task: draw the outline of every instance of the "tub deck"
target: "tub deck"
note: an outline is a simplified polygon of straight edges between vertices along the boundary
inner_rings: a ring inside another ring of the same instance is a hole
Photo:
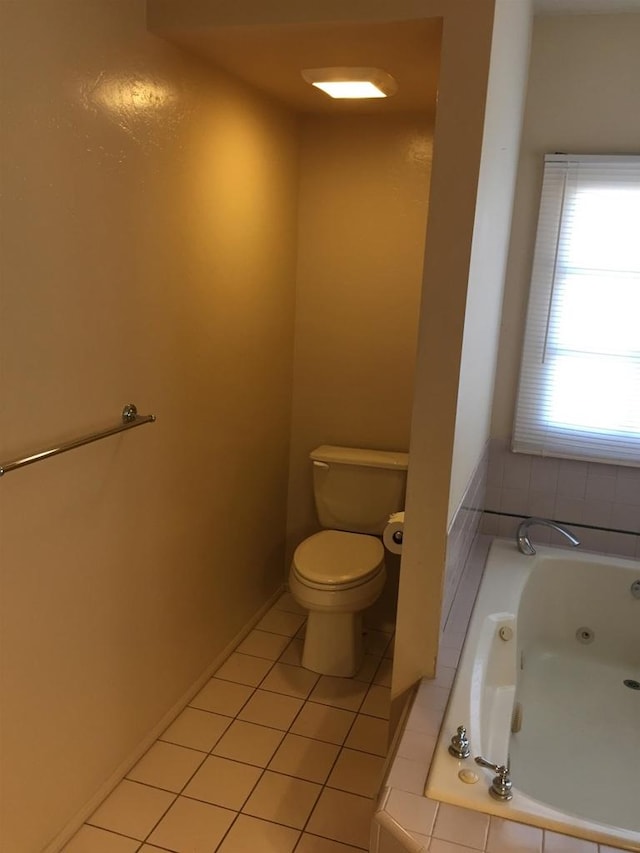
[[[454,710],[451,722],[443,721],[454,677],[457,685],[465,662],[459,658],[466,632],[468,645],[477,645],[469,619],[491,537],[479,536],[469,559],[441,640],[437,678],[423,679],[418,687],[392,763],[379,798],[372,830],[370,850],[374,853],[398,853],[402,851],[440,853],[500,852],[517,850],[521,853],[609,853],[615,850],[640,851],[640,833],[613,827],[602,832],[602,824],[593,823],[594,833],[586,832],[578,817],[565,813],[559,823],[552,819],[557,812],[540,804],[539,816],[524,815],[513,808],[513,803],[497,803],[488,796],[486,787],[493,774],[467,761],[480,773],[481,782],[466,787],[466,797],[448,796],[430,784],[424,793],[425,777],[446,754],[446,766],[456,768],[453,777],[461,788],[457,776],[458,762],[446,753],[446,745],[457,724],[469,722],[459,718]],[[586,722],[576,723],[575,706],[580,705],[589,721],[588,707],[592,708],[594,721],[601,716],[598,701],[606,702],[606,690],[594,690],[595,699],[583,703],[575,690],[568,689],[567,702],[573,730],[583,732],[574,751],[585,757],[591,779],[600,780],[601,790],[610,788],[608,780],[599,772],[594,747],[584,748],[583,738],[592,739],[594,733],[585,731]],[[549,655],[541,654],[539,663],[530,653],[529,666],[531,694],[543,693],[543,684],[534,677],[539,666],[541,678],[551,679]],[[490,688],[497,706],[512,707],[504,674],[496,666]],[[634,816],[640,809],[640,786],[634,778],[638,760],[627,761],[631,781],[625,777],[624,786],[630,794]],[[629,677],[628,665],[639,663],[640,643],[631,648],[620,644],[614,634],[613,645],[626,660],[622,663],[625,679]],[[561,763],[555,755],[537,753],[538,765],[552,764],[551,776],[556,774]],[[621,705],[619,718],[614,725],[620,734],[630,719]],[[544,713],[557,717],[558,695]],[[633,713],[632,738],[636,736],[640,718]],[[468,791],[477,791],[478,804],[469,804]],[[639,693],[626,687],[627,703]],[[594,671],[583,676],[586,682],[595,684]],[[640,564],[624,560],[638,571]],[[640,622],[634,621],[634,630],[640,631]],[[503,612],[498,616],[508,618],[515,615]],[[558,678],[561,684],[567,680],[560,674]],[[438,743],[438,733],[442,728],[443,736]],[[618,671],[611,681],[620,680]],[[608,559],[593,554],[596,560]],[[621,747],[616,739],[616,753]],[[572,783],[558,783],[563,788]],[[455,703],[452,696],[448,709]],[[495,742],[499,749],[500,737]]]

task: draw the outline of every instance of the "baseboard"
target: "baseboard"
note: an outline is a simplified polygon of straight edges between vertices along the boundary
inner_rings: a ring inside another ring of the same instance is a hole
[[[101,803],[107,797],[164,731],[182,711],[187,704],[202,688],[237,646],[250,632],[281,595],[285,587],[282,585],[227,645],[183,695],[169,710],[96,792],[53,839],[42,849],[42,853],[59,853]]]

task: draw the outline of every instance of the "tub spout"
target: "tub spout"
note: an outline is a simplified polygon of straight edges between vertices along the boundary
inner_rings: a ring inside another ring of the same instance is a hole
[[[566,527],[551,520],[547,519],[533,517],[523,520],[518,528],[516,538],[518,548],[520,552],[526,555],[534,555],[536,552],[530,540],[529,533],[529,528],[534,525],[541,525],[549,527],[557,531],[565,536],[570,541],[573,546],[578,546],[580,542]]]

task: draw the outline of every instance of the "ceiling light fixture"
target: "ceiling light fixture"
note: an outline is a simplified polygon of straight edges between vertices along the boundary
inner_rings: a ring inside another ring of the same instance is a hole
[[[384,98],[395,94],[398,88],[395,79],[386,72],[376,68],[362,67],[328,67],[301,70],[303,79],[315,87],[320,89],[333,98],[340,99],[361,99]]]

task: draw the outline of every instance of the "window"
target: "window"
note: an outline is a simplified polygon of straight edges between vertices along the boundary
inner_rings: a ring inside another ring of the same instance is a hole
[[[545,157],[544,175],[512,449],[520,452],[640,466],[640,157],[549,155]]]

